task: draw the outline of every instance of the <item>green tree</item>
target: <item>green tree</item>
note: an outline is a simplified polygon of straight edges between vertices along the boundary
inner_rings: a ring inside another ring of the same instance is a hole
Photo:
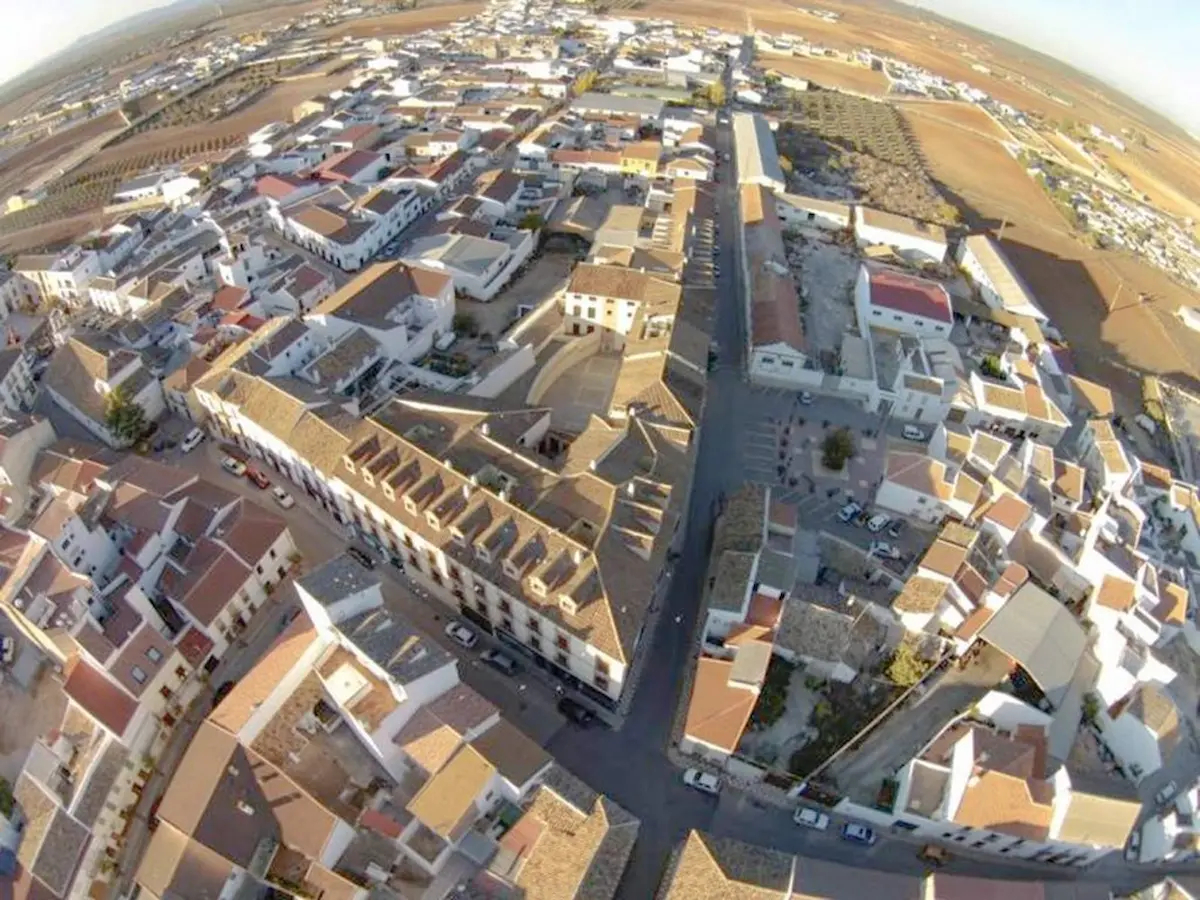
[[[827,434],[822,445],[822,464],[828,469],[835,471],[840,471],[844,468],[846,463],[855,454],[855,445],[851,432],[845,428],[841,428]]]
[[[885,671],[887,678],[898,686],[906,688],[916,684],[925,674],[929,668],[928,662],[918,655],[915,647],[911,641],[904,639],[897,647],[887,665]]]
[[[6,818],[11,816],[14,806],[14,800],[11,787],[6,779],[0,777],[0,814]]]
[[[779,157],[780,169],[786,174],[790,174],[793,170],[794,167],[792,162],[789,157],[781,154]]]
[[[453,316],[452,323],[452,327],[455,332],[464,333],[472,336],[478,333],[478,322],[476,318],[473,314],[465,312],[458,312]]]
[[[1082,703],[1082,717],[1084,722],[1088,724],[1095,724],[1098,715],[1100,711],[1100,702],[1098,696],[1093,692],[1089,692],[1085,694]]]
[[[706,90],[707,99],[711,105],[719,107],[724,105],[726,101],[726,90],[722,80],[718,80],[711,83]]]
[[[545,225],[545,219],[541,215],[535,212],[530,212],[522,216],[518,223],[518,228],[525,230],[539,230]]]
[[[120,440],[131,443],[141,437],[146,427],[144,410],[130,398],[126,389],[120,386],[107,394],[105,421],[106,426]]]
[[[983,357],[980,363],[980,369],[982,374],[988,377],[999,379],[1004,379],[1004,371],[999,358],[993,355]]]

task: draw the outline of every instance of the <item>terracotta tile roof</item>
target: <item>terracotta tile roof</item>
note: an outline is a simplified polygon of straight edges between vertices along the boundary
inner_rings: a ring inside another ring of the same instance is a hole
[[[506,779],[520,789],[538,774],[544,771],[553,761],[552,757],[539,745],[504,719],[500,719],[470,744]]]
[[[732,661],[701,657],[698,662],[686,719],[684,731],[687,736],[730,752],[736,748],[757,700],[756,692],[731,685],[730,678],[734,665]]]
[[[1149,613],[1161,623],[1182,626],[1186,620],[1186,615],[1189,603],[1189,592],[1187,587],[1160,579],[1160,601]]]
[[[441,770],[464,741],[463,733],[442,721],[422,706],[392,738],[392,742],[402,750],[412,762],[431,775]]]
[[[1071,462],[1055,460],[1055,468],[1054,489],[1062,496],[1074,502],[1082,502],[1084,485],[1084,470],[1079,466]]]
[[[688,835],[668,866],[658,900],[784,900],[794,896],[791,891],[794,858],[788,854],[706,834],[693,830]]]
[[[123,735],[137,709],[137,703],[133,698],[97,670],[76,655],[68,660],[64,671],[66,676],[63,687],[68,697],[118,737]]]
[[[1103,579],[1095,594],[1095,602],[1100,605],[1119,612],[1127,612],[1132,609],[1135,603],[1135,585],[1126,579],[1111,575],[1106,575]]]
[[[901,613],[930,613],[935,611],[945,596],[949,586],[949,582],[917,574],[910,577],[892,603],[892,608]]]
[[[969,549],[938,538],[928,549],[919,564],[919,569],[927,570],[942,576],[946,579],[952,579],[956,575],[967,558]]]
[[[176,648],[184,658],[193,668],[197,668],[206,660],[214,645],[213,641],[195,626],[190,626],[176,642]]]
[[[887,456],[886,469],[886,480],[926,496],[946,500],[951,498],[953,490],[952,485],[946,481],[947,469],[945,463],[927,455],[905,451],[890,451]]]
[[[1013,494],[1004,493],[989,505],[981,518],[987,521],[992,521],[1010,531],[1018,531],[1028,519],[1031,514],[1031,507],[1025,501]]]
[[[457,840],[471,823],[477,800],[496,773],[496,769],[489,761],[470,745],[463,745],[447,765],[425,783],[406,809],[432,832],[447,840]]]
[[[955,637],[961,640],[971,640],[991,618],[995,614],[995,610],[988,607],[979,607],[970,614],[960,625],[955,633]]]
[[[1173,479],[1171,472],[1167,468],[1142,461],[1141,468],[1144,483],[1151,486],[1164,490],[1168,490],[1172,487]]]
[[[301,660],[304,655],[320,638],[308,615],[302,612],[276,640],[251,670],[238,681],[234,688],[209,716],[214,723],[234,734],[239,733],[262,703],[269,697],[283,679]]]
[[[868,266],[871,305],[880,307],[949,324],[953,323],[953,314],[948,293],[943,286],[938,283],[906,274],[893,269]]]

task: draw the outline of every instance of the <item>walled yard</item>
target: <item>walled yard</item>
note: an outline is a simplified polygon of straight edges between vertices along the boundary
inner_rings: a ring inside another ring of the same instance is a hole
[[[947,204],[926,172],[921,155],[905,120],[890,104],[834,92],[814,91],[797,95],[791,109],[779,112],[784,121],[776,135],[780,151],[800,172],[801,190],[806,180],[831,188],[848,187],[853,197],[868,205],[923,220],[954,224],[954,208]]]
[[[859,258],[852,244],[839,243],[831,236],[809,232],[787,237],[785,241],[789,265],[796,280],[808,339],[826,371],[832,371],[836,363],[844,332],[854,327],[853,288],[859,265]]]

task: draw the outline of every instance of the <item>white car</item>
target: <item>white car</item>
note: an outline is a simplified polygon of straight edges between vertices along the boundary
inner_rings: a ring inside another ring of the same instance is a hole
[[[872,541],[869,550],[870,555],[893,560],[899,560],[901,557],[899,550],[885,541]]]
[[[849,523],[862,512],[862,508],[858,503],[850,502],[841,508],[838,513],[838,519],[844,523]]]
[[[478,641],[478,635],[468,627],[458,622],[453,622],[448,623],[445,629],[445,634],[463,647],[469,649],[473,647]]]
[[[691,767],[683,774],[683,783],[700,791],[714,796],[719,794],[721,787],[721,780],[718,776]]]
[[[1176,780],[1171,780],[1162,788],[1156,793],[1154,798],[1156,806],[1161,807],[1165,805],[1175,797],[1179,792],[1179,788]]]
[[[279,486],[275,486],[272,490],[272,494],[275,500],[282,508],[287,509],[294,507],[295,503],[294,499],[289,493]]]
[[[206,437],[205,432],[199,428],[193,428],[184,438],[180,445],[181,451],[186,454],[196,448]]]
[[[878,514],[870,518],[867,523],[867,528],[869,532],[876,533],[881,531],[892,521],[888,515]]]
[[[927,438],[926,433],[921,429],[912,425],[904,425],[902,429],[902,436],[906,439],[911,441],[924,442]]]
[[[798,825],[822,831],[827,830],[830,821],[828,815],[811,808],[803,807],[798,807],[793,814],[793,821]]]
[[[244,475],[247,467],[245,463],[231,456],[227,456],[222,459],[221,464],[224,469],[231,474],[240,477]]]

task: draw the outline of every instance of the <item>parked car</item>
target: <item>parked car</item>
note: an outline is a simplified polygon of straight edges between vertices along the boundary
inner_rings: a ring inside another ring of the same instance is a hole
[[[1172,800],[1179,792],[1179,788],[1176,780],[1171,780],[1162,788],[1154,796],[1156,806],[1162,807]]]
[[[478,635],[468,627],[456,621],[451,621],[444,629],[446,635],[463,647],[469,649],[475,645],[478,641]]]
[[[204,431],[197,427],[189,431],[182,441],[180,446],[183,453],[189,453],[205,439],[206,435]]]
[[[813,402],[813,396],[811,392],[805,391],[799,395],[799,403],[802,405],[811,405]]]
[[[683,782],[687,785],[702,792],[715,796],[719,794],[721,787],[721,780],[718,776],[690,767],[683,775]]]
[[[275,501],[284,509],[289,509],[295,506],[295,502],[292,496],[285,490],[281,487],[277,486],[272,489],[272,494]]]
[[[849,523],[857,517],[863,511],[861,506],[853,501],[845,505],[838,511],[838,519],[844,523]]]
[[[510,676],[518,674],[521,670],[517,662],[509,656],[497,650],[491,649],[483,651],[480,655],[480,659],[505,674]]]
[[[902,558],[901,552],[887,541],[871,541],[869,549],[870,554],[878,557],[894,560],[898,560]]]
[[[887,531],[888,536],[893,539],[899,539],[904,529],[904,524],[903,520],[897,520],[892,522]]]
[[[224,469],[231,474],[240,477],[245,475],[247,468],[245,463],[230,456],[226,456],[222,460],[221,464]]]
[[[822,831],[827,830],[830,821],[828,815],[812,808],[800,807],[794,811],[793,817],[793,821],[798,825]]]
[[[588,725],[595,719],[595,715],[584,705],[568,697],[564,697],[558,701],[557,707],[558,711],[575,724],[584,727]]]
[[[925,431],[913,425],[904,425],[902,429],[902,435],[906,440],[924,442],[927,438]]]
[[[265,474],[256,468],[250,466],[246,466],[245,471],[246,478],[251,481],[260,489],[265,489],[270,486],[270,481]]]
[[[869,519],[867,526],[868,530],[873,533],[878,533],[884,529],[891,521],[889,516],[881,514],[877,514]]]
[[[375,560],[368,554],[356,547],[347,547],[346,554],[369,570],[375,569]]]
[[[841,834],[844,839],[853,842],[869,845],[876,843],[877,838],[873,830],[866,826],[855,823],[847,823],[842,827]]]
[[[1140,838],[1141,832],[1139,828],[1135,828],[1130,834],[1129,839],[1124,851],[1124,856],[1126,860],[1135,861],[1140,859]]]

